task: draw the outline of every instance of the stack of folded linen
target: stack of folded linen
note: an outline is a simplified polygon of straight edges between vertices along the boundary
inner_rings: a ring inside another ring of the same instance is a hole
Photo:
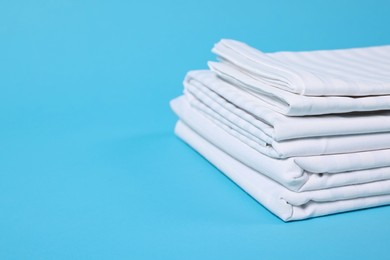
[[[209,62],[210,70],[190,71],[184,81],[184,95],[171,101],[171,107],[180,119],[175,130],[177,135],[196,150],[269,210],[285,221],[296,220],[358,209],[390,204],[390,46],[323,51],[263,53],[241,42],[230,40],[221,40],[213,49],[220,62]]]

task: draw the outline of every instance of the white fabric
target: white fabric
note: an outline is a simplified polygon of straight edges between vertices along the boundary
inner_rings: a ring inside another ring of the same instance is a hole
[[[259,172],[273,179],[289,189],[295,191],[302,191],[315,190],[369,182],[390,179],[390,150],[381,150],[377,151],[346,154],[319,156],[301,157],[297,157],[285,159],[275,159],[262,154],[253,149],[218,126],[203,115],[191,107],[185,97],[180,97],[171,101],[172,110],[177,114],[179,118],[207,140],[226,153]]]
[[[265,106],[263,101],[257,97],[220,79],[213,73],[209,71],[190,71],[187,75],[184,81],[184,86],[194,94],[195,88],[209,98],[203,102],[210,107],[212,103],[216,103],[250,123],[263,132],[262,140],[268,143],[273,140],[278,141],[300,138],[345,135],[373,133],[390,132],[390,111],[381,111],[361,113],[298,117],[291,117],[283,115]],[[222,110],[217,112],[222,114]]]
[[[209,119],[229,133],[259,152],[274,158],[287,158],[297,156],[306,156],[332,154],[348,153],[366,151],[385,149],[390,149],[390,133],[382,133],[358,135],[351,135],[324,137],[319,137],[295,139],[278,142],[268,138],[264,138],[264,133],[249,122],[228,112],[228,117],[224,117],[192,96],[190,93],[186,92],[186,97],[194,108],[206,115]]]
[[[222,78],[237,87],[240,87],[244,90],[249,92],[263,102],[263,105],[282,114],[292,116],[315,115],[335,113],[341,113],[361,111],[372,111],[390,109],[390,95],[378,96],[352,97],[319,97],[298,95],[281,89],[270,86],[258,81],[248,74],[231,64],[225,62],[219,63],[213,62],[209,62],[210,69],[216,73]]]
[[[311,191],[298,193],[289,190],[243,164],[220,150],[204,139],[198,134],[179,121],[175,130],[177,135],[190,145],[241,187],[249,194],[271,211],[285,221],[297,220],[312,217],[365,208],[389,204],[390,202],[390,182],[389,180],[329,189],[316,191]]]
[[[190,71],[184,81],[184,95],[172,101],[171,106],[180,119],[175,128],[176,134],[195,149],[257,200],[285,221],[295,220],[345,211],[390,204],[390,46],[330,51],[263,53],[245,44],[231,40],[223,40],[216,44],[213,50],[221,62],[209,62],[210,71]]]
[[[304,156],[341,153],[346,153],[384,149],[390,148],[390,132],[369,134],[334,136],[305,138],[295,139],[278,142],[267,136],[261,129],[255,126],[262,122],[256,123],[257,119],[252,116],[245,111],[236,108],[232,109],[239,112],[234,113],[227,109],[231,105],[207,89],[198,88],[195,84],[186,84],[185,96],[191,105],[198,110],[209,117],[212,121],[228,132],[256,150],[266,155],[276,158],[286,158],[296,156]]]
[[[280,52],[267,54],[253,48],[243,43],[232,40],[222,40],[213,47],[213,52],[219,56],[222,60],[233,64],[249,74],[258,82],[264,84],[302,95],[315,96],[365,96],[390,94],[390,46],[384,46],[341,50],[321,51],[297,52]]]

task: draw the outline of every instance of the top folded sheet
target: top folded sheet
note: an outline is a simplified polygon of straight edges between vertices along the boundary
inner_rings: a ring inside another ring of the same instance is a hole
[[[357,96],[390,95],[390,45],[385,46],[336,50],[311,51],[303,52],[288,52],[264,53],[245,44],[237,41],[223,39],[213,47],[213,51],[224,62],[233,64],[261,83],[297,94],[308,96]]]

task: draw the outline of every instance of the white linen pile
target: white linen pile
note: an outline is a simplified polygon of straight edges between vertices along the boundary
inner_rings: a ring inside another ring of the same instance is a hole
[[[323,51],[263,53],[243,43],[232,40],[222,40],[212,48],[220,62],[209,62],[209,70],[190,71],[184,81],[184,95],[171,101],[171,107],[179,118],[175,131],[177,135],[201,154],[253,197],[276,215],[285,221],[295,220],[359,209],[390,204],[390,46]]]

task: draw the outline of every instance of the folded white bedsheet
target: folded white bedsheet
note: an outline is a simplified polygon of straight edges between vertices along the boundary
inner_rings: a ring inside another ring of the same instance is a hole
[[[283,115],[265,106],[263,101],[250,93],[218,79],[216,75],[209,71],[191,71],[187,75],[184,81],[185,89],[196,88],[214,102],[218,103],[226,109],[240,117],[248,121],[259,129],[264,133],[263,137],[266,142],[271,140],[279,141],[300,138],[360,134],[389,132],[390,128],[390,111],[382,111],[327,115],[299,117],[291,117]],[[209,103],[205,105],[211,106]]]
[[[317,137],[294,139],[278,142],[269,137],[259,128],[256,126],[262,122],[254,123],[258,120],[245,111],[235,107],[233,111],[239,111],[239,113],[234,113],[227,109],[231,105],[221,98],[215,97],[213,99],[220,99],[218,103],[209,97],[214,93],[205,94],[194,85],[188,85],[185,90],[185,96],[192,107],[196,109],[222,128],[254,149],[266,155],[276,158],[286,158],[296,156],[305,156],[342,153],[347,153],[385,149],[390,149],[390,132],[380,133]]]
[[[224,62],[217,63],[215,62],[209,62],[209,66],[211,70],[218,74],[219,77],[237,87],[239,87],[255,96],[260,100],[263,101],[263,105],[269,108],[285,115],[294,116],[315,115],[337,113],[343,113],[361,111],[373,111],[390,109],[390,95],[355,97],[337,96],[329,97],[319,97],[298,95],[281,89],[270,86],[255,79],[250,74],[246,73],[239,68],[231,64]]]
[[[230,40],[222,40],[214,46],[213,51],[216,54],[223,60],[233,64],[249,74],[257,81],[267,85],[302,95],[313,96],[357,96],[386,95],[390,94],[390,46],[385,46],[339,50],[298,52],[290,52],[264,53],[238,41]]]
[[[259,172],[273,179],[289,189],[295,191],[304,191],[322,189],[347,185],[390,179],[390,149],[369,152],[303,157],[294,157],[286,159],[275,159],[260,153],[224,130],[195,109],[191,107],[186,98],[182,96],[171,101],[171,107],[181,120],[187,124],[204,138],[226,153]]]
[[[390,182],[389,180],[322,190],[302,192],[298,193],[289,190],[256,171],[248,167],[242,163],[223,152],[203,138],[189,127],[179,121],[175,130],[177,135],[190,145],[223,172],[243,189],[272,212],[285,221],[298,220],[318,216],[359,209],[389,204],[390,202]]]

